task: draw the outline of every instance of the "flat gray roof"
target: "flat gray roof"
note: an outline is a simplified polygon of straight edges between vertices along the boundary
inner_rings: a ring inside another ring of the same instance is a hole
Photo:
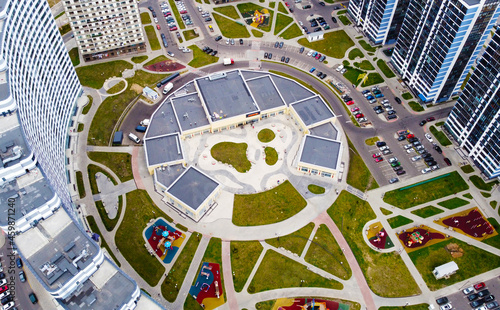
[[[148,139],[145,140],[145,145],[147,149],[147,155],[149,166],[154,165],[166,163],[179,160],[183,158],[182,148],[177,134],[172,134]]]
[[[273,74],[271,75],[274,82],[278,88],[286,103],[289,104],[296,102],[315,95],[316,94],[307,89],[298,83],[292,80],[287,79]]]
[[[241,72],[245,80],[251,79],[254,78],[269,74],[267,72],[249,71],[245,70],[241,70]]]
[[[197,90],[194,84],[194,81],[193,81],[186,83],[186,84],[179,88],[174,92],[175,96],[179,96],[184,94],[197,93]]]
[[[271,78],[267,75],[260,78],[258,78],[247,81],[248,86],[250,89],[260,110],[265,110],[274,108],[282,106],[286,106],[285,102],[283,101],[275,87],[272,82]]]
[[[337,169],[337,163],[340,152],[341,143],[340,142],[314,136],[307,135],[303,138],[305,139],[300,159],[301,162],[303,162],[315,165],[332,169]]]
[[[93,263],[93,258],[100,250],[87,234],[82,231],[78,224],[72,221],[64,209],[61,208],[51,217],[41,222],[35,227],[16,237],[16,244],[23,256],[26,263],[30,265],[32,270],[43,283],[47,287],[51,290],[57,289],[63,286],[77,274],[88,266]]]
[[[338,132],[334,125],[330,122],[311,128],[310,131],[311,134],[317,136],[334,140],[337,140]]]
[[[180,125],[182,130],[184,131],[192,129],[203,126],[209,125],[210,123],[207,118],[205,111],[202,106],[200,99],[197,93],[186,95],[185,96],[172,98],[173,106]]]
[[[18,163],[31,155],[31,152],[25,140],[20,126],[17,126],[9,130],[1,133],[0,134],[0,169],[12,166]],[[18,157],[19,153],[22,156]]]
[[[221,73],[207,77],[201,78],[197,80],[198,86],[212,120],[215,121],[225,118],[252,113],[258,110],[254,103],[249,91],[238,71],[233,71],[229,72]],[[214,76],[221,77],[215,79]]]
[[[106,257],[103,263],[98,270],[71,295],[64,300],[59,300],[67,309],[71,310],[90,309],[97,310],[120,309],[131,300],[133,294],[136,289],[136,284],[120,270],[113,265]]]
[[[292,107],[297,113],[305,124],[309,126],[314,124],[331,118],[335,116],[326,104],[325,104],[320,96],[317,96],[292,104]]]
[[[43,176],[41,172],[37,170],[32,170],[31,172],[12,181],[5,186],[0,188],[0,225],[4,226],[8,225],[9,218],[13,218],[17,220],[49,201],[54,197],[54,193],[47,181]],[[8,214],[8,198],[14,198],[16,210],[15,214]]]
[[[197,169],[191,166],[183,173],[167,191],[172,195],[179,199],[189,206],[192,210],[197,210],[203,202],[220,184]]]
[[[147,134],[145,138],[153,137],[180,132],[179,128],[174,112],[172,105],[170,102],[170,98],[173,98],[173,96],[169,96],[160,106],[153,115],[150,120],[150,124],[148,127]]]
[[[2,101],[9,97],[10,95],[9,79],[9,75],[8,70],[3,71],[5,72],[0,72],[0,101]],[[1,106],[0,104],[0,108],[2,108]],[[10,103],[11,102],[7,103],[10,104]]]
[[[160,183],[167,188],[186,170],[183,166],[182,164],[175,164],[177,165],[168,166],[162,169],[158,168],[154,169],[157,177],[158,182]]]

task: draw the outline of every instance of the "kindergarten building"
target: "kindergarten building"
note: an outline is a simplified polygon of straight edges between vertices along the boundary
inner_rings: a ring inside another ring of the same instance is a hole
[[[293,165],[299,171],[324,177],[334,178],[338,173],[342,151],[341,135],[335,114],[320,96],[293,80],[267,72],[240,70],[232,70],[194,79],[181,87],[166,98],[153,114],[144,138],[145,154],[148,171],[154,178],[156,190],[165,195],[163,201],[183,214],[197,221],[211,208],[215,206],[221,186],[217,181],[193,166],[186,168],[187,164],[182,142],[186,139],[201,135],[225,131],[280,115],[287,115],[304,135],[297,158]],[[199,193],[185,193],[188,184],[196,184]],[[205,185],[201,191],[200,184]]]

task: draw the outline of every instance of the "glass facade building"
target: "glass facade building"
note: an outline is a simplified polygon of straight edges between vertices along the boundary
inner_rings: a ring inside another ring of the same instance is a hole
[[[458,93],[461,85],[479,53],[500,13],[498,6],[499,0],[446,0],[442,1],[430,0],[411,0],[401,28],[391,61],[394,66],[406,83],[423,103],[438,102],[447,100]]]
[[[500,31],[498,28],[482,56],[478,61],[476,68],[464,88],[445,124],[446,128],[474,162],[488,178],[500,177]]]

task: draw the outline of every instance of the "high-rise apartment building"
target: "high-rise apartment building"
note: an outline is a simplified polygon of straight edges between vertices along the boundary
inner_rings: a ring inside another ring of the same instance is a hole
[[[498,28],[482,56],[477,62],[477,66],[462,92],[445,124],[447,129],[474,162],[488,178],[500,177],[500,31]]]
[[[390,0],[386,1],[376,0],[352,0],[349,2],[348,13],[352,20],[353,19],[356,25],[362,29],[365,34],[373,44],[391,44],[395,42],[398,36],[410,0]]]
[[[140,15],[137,0],[63,0],[65,11],[67,15],[80,52],[86,62],[87,61],[108,57],[116,56],[121,54],[145,50],[145,39],[142,29]]]
[[[411,0],[399,34],[391,61],[394,66],[406,83],[423,103],[438,102],[447,100],[459,92],[462,83],[480,51],[500,13],[498,6],[499,0]]]

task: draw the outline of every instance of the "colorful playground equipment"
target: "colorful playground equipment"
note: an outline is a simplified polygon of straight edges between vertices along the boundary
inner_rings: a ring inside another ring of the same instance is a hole
[[[156,254],[164,263],[170,263],[175,255],[178,249],[184,240],[184,236],[182,232],[178,231],[163,220],[159,219],[151,226],[146,229],[145,236],[149,242],[146,245],[149,251],[152,255]],[[149,243],[149,248],[147,245]]]
[[[224,302],[225,299],[221,298],[222,293],[223,295],[221,281],[219,270],[220,270],[219,264],[213,263],[204,262],[196,280],[196,284],[191,287],[189,294],[195,298],[198,303],[206,310],[211,310],[221,306]]]

